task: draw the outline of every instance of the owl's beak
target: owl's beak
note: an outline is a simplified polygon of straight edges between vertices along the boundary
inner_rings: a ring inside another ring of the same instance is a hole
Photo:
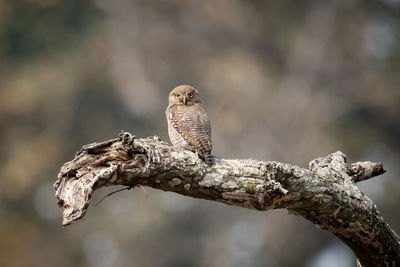
[[[184,104],[185,106],[187,102],[187,98],[185,96],[182,100],[182,101]]]

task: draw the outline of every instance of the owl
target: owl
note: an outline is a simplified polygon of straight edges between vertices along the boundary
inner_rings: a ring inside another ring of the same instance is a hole
[[[210,166],[212,162],[211,150],[212,148],[211,137],[211,124],[206,113],[202,107],[199,92],[194,87],[187,85],[180,85],[172,90],[169,96],[169,104],[166,110],[166,115],[168,123],[168,131],[171,142],[174,147],[190,150],[197,153]]]

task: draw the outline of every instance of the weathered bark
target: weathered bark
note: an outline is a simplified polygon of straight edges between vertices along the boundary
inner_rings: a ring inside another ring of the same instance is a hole
[[[121,133],[119,138],[103,142],[86,145],[78,152],[73,160],[64,164],[54,185],[59,206],[63,208],[63,224],[66,225],[83,217],[89,205],[92,192],[101,187],[110,185],[147,186],[192,197],[217,201],[228,204],[262,211],[272,209],[285,208],[293,214],[300,215],[314,223],[318,227],[337,236],[352,249],[363,266],[394,266],[400,262],[400,242],[398,237],[384,221],[373,202],[359,190],[355,183],[385,173],[382,164],[369,162],[360,162],[347,165],[345,156],[341,151],[310,161],[310,171],[294,165],[277,162],[268,162],[253,160],[229,160],[214,158],[214,165],[208,166],[191,151],[177,150],[157,137],[141,139],[136,139],[128,133]]]

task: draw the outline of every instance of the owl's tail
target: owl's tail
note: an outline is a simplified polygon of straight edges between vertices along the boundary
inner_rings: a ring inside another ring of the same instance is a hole
[[[205,163],[210,166],[213,164],[213,156],[210,154],[206,154],[204,157]]]

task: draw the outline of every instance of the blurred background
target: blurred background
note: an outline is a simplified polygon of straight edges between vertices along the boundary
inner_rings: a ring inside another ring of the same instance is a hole
[[[96,209],[92,205],[83,220],[65,228],[61,227],[61,210],[57,207],[52,186],[63,163],[70,160],[83,144],[115,138],[122,129],[141,137],[156,135],[168,141],[165,113],[169,91],[179,84],[191,84],[199,90],[213,127],[213,154],[226,158],[251,158],[282,161],[307,167],[310,160],[340,150],[347,154],[349,162],[368,160],[385,163],[386,174],[359,184],[360,188],[375,202],[387,222],[400,234],[400,159],[400,0],[272,1],[224,0],[220,1],[50,0],[0,1],[0,266],[301,266],[355,266],[355,259],[350,249],[333,236],[318,229],[301,217],[288,214],[286,210],[259,212],[147,189],[147,198],[140,189],[118,193],[105,200]],[[92,203],[116,188],[107,188],[95,192]]]

